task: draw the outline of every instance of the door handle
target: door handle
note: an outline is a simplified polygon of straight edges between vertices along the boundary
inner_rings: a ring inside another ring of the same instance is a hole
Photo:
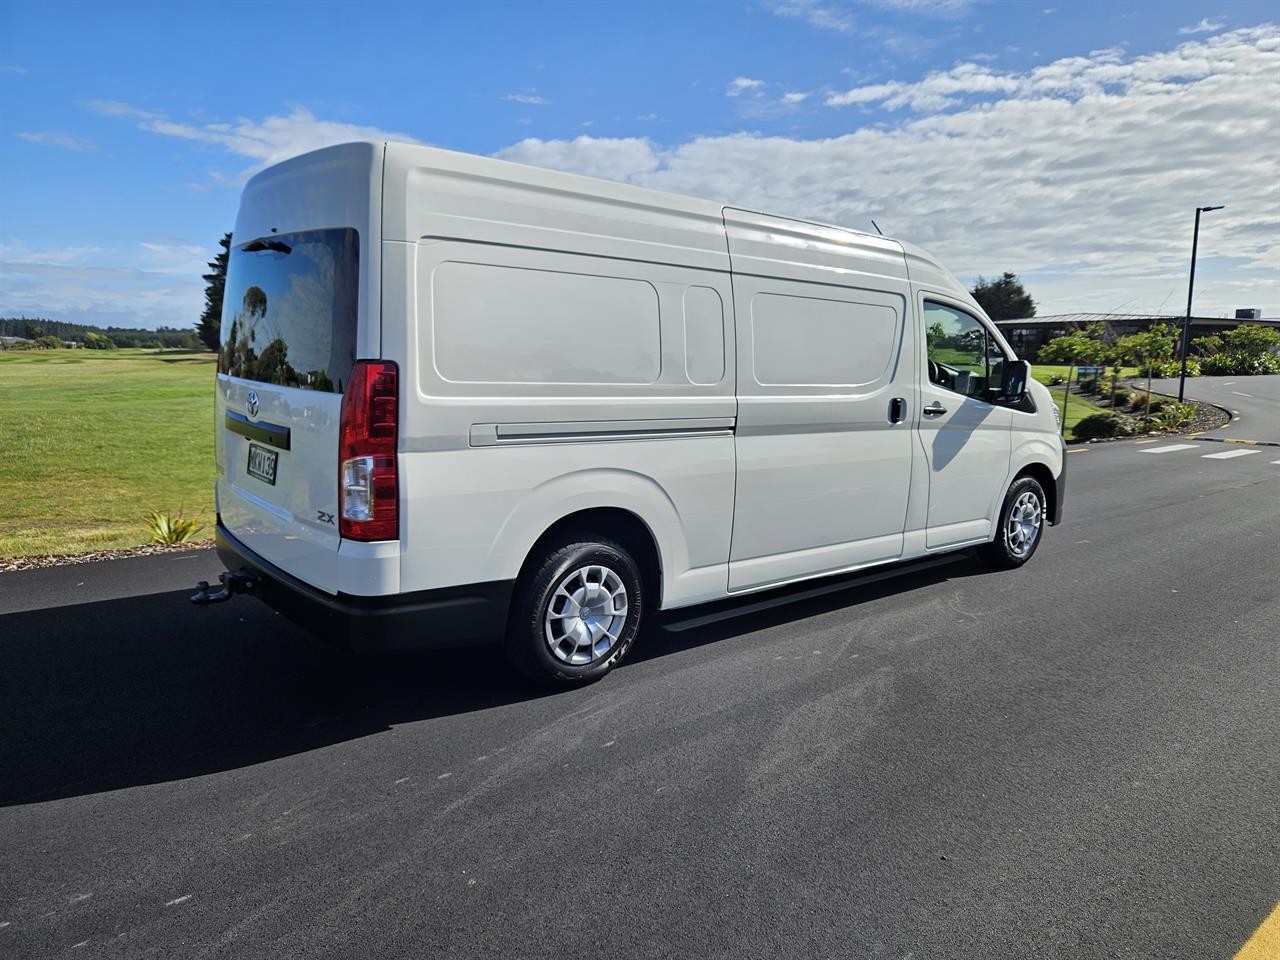
[[[906,404],[904,398],[892,398],[889,405],[889,420],[890,424],[903,422],[906,418]]]
[[[947,409],[938,401],[934,401],[933,403],[923,408],[922,413],[927,416],[938,416],[946,413]]]

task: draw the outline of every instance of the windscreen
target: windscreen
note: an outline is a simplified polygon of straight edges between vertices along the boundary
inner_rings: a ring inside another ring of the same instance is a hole
[[[222,373],[263,383],[342,393],[355,362],[359,252],[358,231],[346,228],[278,234],[251,240],[231,248],[224,291],[218,370]]]

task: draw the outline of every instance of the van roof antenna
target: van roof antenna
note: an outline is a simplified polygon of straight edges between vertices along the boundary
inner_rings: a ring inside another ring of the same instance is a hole
[[[883,232],[880,229],[878,225],[872,218],[871,223],[876,230],[879,235],[883,236]]]

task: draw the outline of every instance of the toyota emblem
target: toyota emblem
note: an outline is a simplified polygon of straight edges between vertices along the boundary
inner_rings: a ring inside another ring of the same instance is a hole
[[[247,413],[250,418],[256,418],[259,412],[260,406],[258,394],[254,391],[250,391],[247,396]]]

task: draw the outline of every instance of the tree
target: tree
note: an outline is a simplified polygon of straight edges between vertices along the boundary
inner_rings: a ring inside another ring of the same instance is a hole
[[[1173,328],[1167,324],[1157,323],[1150,326],[1146,331],[1120,338],[1114,343],[1113,354],[1117,363],[1134,362],[1141,366],[1155,362],[1159,363],[1172,360],[1177,339]]]
[[[1252,357],[1270,353],[1280,347],[1280,331],[1258,325],[1243,324],[1233,329],[1224,331],[1220,336],[1226,350]]]
[[[87,331],[83,336],[83,346],[87,349],[113,349],[116,345],[108,336],[92,331]]]
[[[1037,358],[1040,363],[1064,363],[1074,365],[1098,365],[1106,360],[1109,352],[1106,346],[1088,332],[1084,331],[1075,331],[1052,339],[1040,349]]]
[[[971,292],[974,298],[993,321],[1030,318],[1036,316],[1036,307],[1033,299],[1026,291],[1016,275],[1011,272],[1005,272],[999,279],[988,281],[980,275]]]
[[[208,349],[217,351],[220,341],[220,329],[223,300],[230,245],[232,235],[228,231],[219,242],[221,250],[208,264],[210,272],[201,276],[206,282],[204,311],[196,326],[196,331],[200,339]]]
[[[34,342],[37,349],[62,349],[63,343],[59,337],[51,335],[46,335],[35,338]]]

